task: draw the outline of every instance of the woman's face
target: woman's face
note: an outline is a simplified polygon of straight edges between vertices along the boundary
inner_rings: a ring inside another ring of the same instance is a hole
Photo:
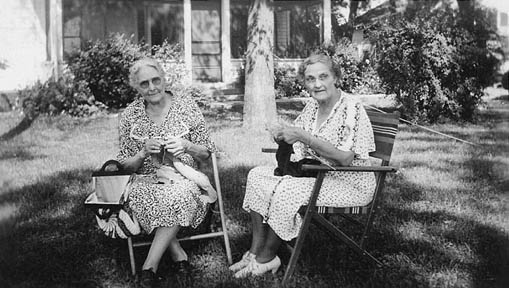
[[[138,82],[137,85],[137,90],[147,102],[159,102],[164,95],[164,79],[158,72],[155,68],[147,66],[142,66],[137,73]]]
[[[304,73],[304,77],[305,85],[307,89],[311,96],[319,102],[327,102],[338,93],[334,85],[335,81],[335,74],[330,70],[328,66],[322,63],[318,62],[307,66]]]

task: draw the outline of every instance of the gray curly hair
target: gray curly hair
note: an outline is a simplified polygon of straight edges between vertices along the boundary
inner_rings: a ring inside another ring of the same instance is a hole
[[[307,66],[318,63],[322,63],[328,67],[335,77],[337,82],[341,77],[341,72],[340,65],[334,61],[331,57],[324,53],[316,52],[306,58],[300,65],[298,71],[298,76],[302,82],[305,76],[305,71]]]
[[[147,57],[138,60],[134,62],[134,64],[130,67],[129,72],[129,84],[135,89],[138,85],[138,75],[137,75],[139,71],[142,67],[151,67],[155,69],[164,81],[165,77],[165,73],[160,63],[156,60],[152,58]]]

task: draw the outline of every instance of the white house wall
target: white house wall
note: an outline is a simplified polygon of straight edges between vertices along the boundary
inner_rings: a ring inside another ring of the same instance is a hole
[[[48,50],[47,28],[49,24],[46,15],[47,8],[46,1],[34,0],[18,0],[14,1],[2,1],[2,7],[0,10],[0,33],[1,37],[0,46],[0,63],[4,63],[0,69],[0,91],[8,91],[22,88],[38,80],[45,80],[52,74],[51,55]]]

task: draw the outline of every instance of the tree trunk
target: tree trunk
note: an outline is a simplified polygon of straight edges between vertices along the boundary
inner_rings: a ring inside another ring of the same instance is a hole
[[[273,123],[277,120],[274,86],[274,64],[272,48],[273,48],[273,38],[274,16],[273,8],[268,0],[252,0],[249,11],[248,22],[248,42],[246,55],[243,124],[243,128],[254,129],[263,129],[266,122]]]
[[[475,18],[474,16],[475,14],[475,4],[473,0],[457,0],[458,8],[459,8],[460,20],[464,26],[467,30],[472,32],[473,30]]]
[[[359,5],[359,2],[357,1],[350,1],[350,9],[348,18],[348,22],[350,26],[353,26],[355,18],[357,17],[357,13]]]

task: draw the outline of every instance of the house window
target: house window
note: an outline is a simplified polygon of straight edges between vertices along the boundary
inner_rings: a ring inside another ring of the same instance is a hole
[[[244,54],[247,49],[247,30],[249,5],[249,1],[231,1],[230,8],[230,47],[232,58],[243,58]]]
[[[276,23],[275,28],[275,46],[278,51],[286,51],[290,45],[290,36],[291,32],[290,25],[290,10],[284,10],[282,11],[276,11],[275,14]]]
[[[139,40],[151,45],[162,45],[166,39],[170,44],[184,43],[184,30],[183,7],[183,3],[172,3],[146,2],[138,11],[138,30]]]
[[[508,14],[503,12],[501,12],[500,15],[500,26],[508,26]]]
[[[321,1],[274,1],[274,47],[275,55],[282,58],[304,58],[308,56],[309,52],[321,43],[321,23],[322,19],[321,14]],[[248,30],[247,23],[249,7],[249,1],[243,0],[232,1],[231,8],[231,25],[230,29],[231,37],[230,41],[232,58],[242,58],[247,48],[247,38]]]
[[[282,58],[305,58],[316,47],[321,43],[321,2],[314,2],[286,1],[284,2],[275,2],[275,30],[274,37],[275,55]]]
[[[63,46],[64,58],[75,51],[81,49],[81,38],[80,34],[81,30],[81,23],[82,19],[81,12],[81,7],[78,2],[72,1],[63,1]]]

